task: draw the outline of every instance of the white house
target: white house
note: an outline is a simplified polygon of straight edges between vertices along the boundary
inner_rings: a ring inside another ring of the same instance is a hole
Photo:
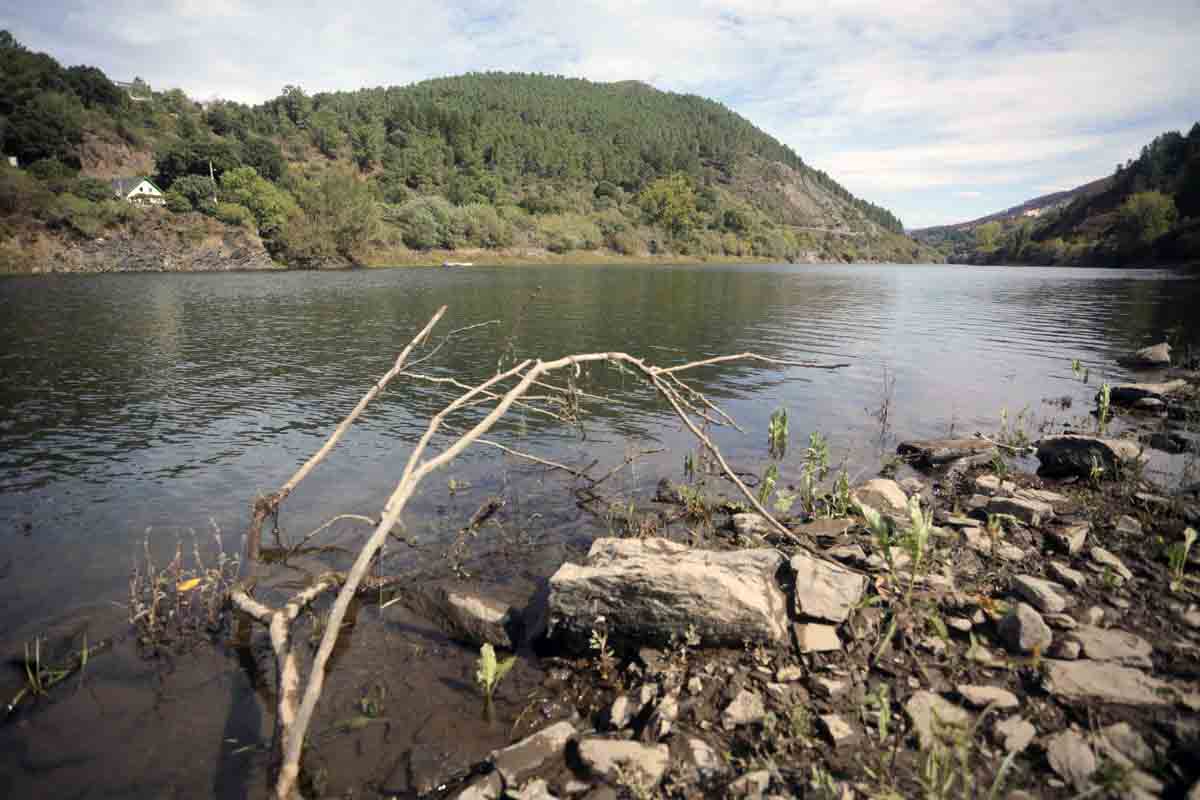
[[[5,156],[6,159],[9,166],[14,167],[18,167],[18,160],[17,156]]]
[[[149,205],[165,205],[165,195],[149,178],[134,176],[136,177],[116,178],[111,180],[110,184],[116,197],[134,203]]]

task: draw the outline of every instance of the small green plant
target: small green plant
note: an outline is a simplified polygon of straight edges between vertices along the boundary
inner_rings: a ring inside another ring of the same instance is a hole
[[[992,457],[991,466],[993,473],[1002,481],[1006,479],[1010,473],[1009,465],[1007,460],[1001,452],[997,450]]]
[[[817,480],[823,480],[829,470],[830,453],[828,443],[820,432],[813,432],[809,438],[809,445],[806,449],[804,459],[806,467],[814,473]]]
[[[848,473],[845,469],[841,469],[834,484],[833,490],[829,498],[828,509],[831,518],[844,517],[851,511],[853,504]]]
[[[765,470],[758,489],[757,498],[760,504],[765,505],[774,491],[778,480],[779,474],[778,468],[775,464],[771,464]]]
[[[1183,538],[1169,547],[1167,552],[1171,577],[1170,587],[1172,591],[1178,591],[1183,584],[1184,574],[1190,551],[1197,539],[1197,532],[1190,527],[1184,531]]]
[[[616,666],[616,655],[610,648],[608,642],[608,632],[604,627],[605,617],[598,617],[589,637],[589,648],[596,653],[599,661],[601,675],[606,679],[610,677]]]
[[[783,458],[786,452],[789,437],[788,414],[786,408],[779,408],[771,414],[768,430],[768,437],[769,453],[772,458],[779,459]]]
[[[932,511],[927,512],[922,511],[919,499],[915,496],[909,499],[908,508],[910,516],[911,526],[904,536],[902,541],[912,559],[912,567],[911,578],[906,595],[906,605],[911,596],[919,576],[924,570],[929,549],[929,542],[934,528]]]
[[[516,656],[510,656],[502,661],[498,661],[493,647],[490,643],[486,643],[481,646],[480,656],[477,662],[476,682],[484,693],[485,705],[485,713],[490,717],[494,693],[499,684],[516,663]]]
[[[1100,463],[1094,452],[1091,456],[1091,464],[1089,472],[1089,482],[1094,488],[1098,488],[1105,472],[1104,468]]]
[[[684,456],[684,465],[683,465],[685,480],[690,481],[694,480],[696,472],[695,459],[693,452],[689,451]]]
[[[1102,384],[1098,397],[1098,431],[1102,434],[1105,432],[1109,419],[1111,411],[1111,385],[1106,382]]]

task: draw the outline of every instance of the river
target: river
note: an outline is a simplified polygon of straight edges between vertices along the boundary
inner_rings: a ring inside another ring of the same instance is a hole
[[[898,439],[997,430],[1003,411],[1034,434],[1040,426],[1085,417],[1099,382],[1128,378],[1115,359],[1133,349],[1168,338],[1178,346],[1200,345],[1200,282],[1167,271],[940,266],[625,266],[375,270],[336,273],[145,274],[0,278],[0,628],[6,655],[81,608],[124,603],[130,570],[145,541],[161,560],[195,535],[209,554],[215,526],[227,550],[238,550],[254,496],[277,488],[322,441],[439,305],[450,307],[436,335],[496,319],[452,339],[422,370],[479,380],[510,359],[618,349],[663,365],[748,350],[779,359],[848,364],[832,371],[741,363],[697,371],[694,384],[738,420],[747,433],[721,429],[716,440],[739,469],[758,472],[765,458],[767,419],[777,407],[789,410],[792,467],[814,430],[828,438],[833,461],[859,480],[873,476]],[[251,739],[267,722],[214,710],[211,741],[177,732],[175,745],[143,732],[166,719],[158,705],[124,713],[108,704],[96,711],[49,712],[1,733],[0,793],[93,790],[104,796],[238,796],[250,769],[232,766],[220,739],[232,729]],[[542,556],[512,571],[530,582],[603,526],[575,505],[560,478],[481,446],[430,482],[409,509],[405,527],[421,546],[391,555],[395,569],[426,568],[486,496],[513,497],[510,513]],[[544,458],[604,470],[636,451],[659,449],[620,472],[610,485],[614,495],[634,501],[648,497],[659,477],[679,478],[689,439],[666,406],[629,374],[595,367],[581,377],[581,387],[607,398],[577,427],[514,412],[496,438]],[[377,514],[425,421],[449,396],[435,387],[397,380],[285,506],[284,528],[295,537],[337,513]],[[68,733],[82,718],[155,742],[154,756],[80,744]],[[151,673],[126,654],[95,670],[129,692],[127,707],[140,707]],[[215,656],[221,701],[254,698],[236,666]],[[1087,385],[1071,369],[1074,358],[1091,370]],[[351,545],[358,533],[345,529],[336,540]],[[15,670],[0,687],[20,687]],[[469,658],[447,655],[459,671]]]

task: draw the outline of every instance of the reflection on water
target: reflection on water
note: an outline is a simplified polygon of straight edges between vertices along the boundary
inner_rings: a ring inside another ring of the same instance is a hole
[[[236,536],[256,491],[274,489],[302,462],[442,302],[452,306],[441,331],[495,318],[502,324],[473,331],[441,352],[428,369],[469,379],[488,375],[511,342],[517,355],[550,357],[571,352],[619,349],[663,364],[746,349],[781,358],[850,362],[848,370],[825,372],[737,364],[695,373],[696,384],[743,423],[750,435],[721,434],[720,443],[738,463],[752,468],[763,455],[767,417],[776,406],[790,409],[794,438],[821,429],[855,472],[871,473],[879,464],[877,410],[885,368],[895,379],[890,422],[900,437],[994,429],[1002,407],[1048,415],[1047,397],[1089,398],[1095,389],[1072,380],[1070,359],[1081,358],[1097,377],[1122,378],[1114,356],[1170,334],[1179,342],[1200,341],[1195,312],[1200,284],[1162,272],[960,267],[562,267],[281,274],[67,276],[0,280],[0,571],[0,622],[31,617],[85,600],[119,598],[133,550],[147,528],[164,537],[217,525]],[[285,509],[296,530],[336,512],[377,509],[407,454],[406,447],[443,395],[426,386],[395,385]],[[527,449],[558,460],[619,462],[630,443],[657,442],[670,448],[687,442],[664,407],[628,375],[598,366],[586,377],[595,392],[614,398],[577,431],[516,414],[503,432]],[[497,481],[495,452],[471,452],[452,474],[482,490]],[[678,449],[642,466],[643,484],[680,468]],[[433,487],[412,509],[417,520],[446,498]]]

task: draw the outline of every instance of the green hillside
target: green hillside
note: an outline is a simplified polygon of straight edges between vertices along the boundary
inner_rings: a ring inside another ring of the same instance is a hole
[[[275,258],[292,266],[429,261],[447,252],[497,254],[511,258],[603,255],[634,258],[751,258],[803,260],[925,260],[933,253],[904,236],[901,222],[891,212],[855,197],[788,148],[718,103],[691,95],[670,94],[636,82],[604,84],[544,75],[487,73],[431,80],[408,86],[310,95],[293,86],[257,107],[222,101],[200,106],[177,90],[157,92],[142,82],[118,87],[94,67],[63,68],[50,56],[26,50],[7,33],[0,33],[0,134],[6,154],[18,156],[22,169],[1,171],[0,236],[27,240],[41,229],[57,237],[95,237],[114,226],[137,227],[138,217],[167,211],[116,207],[99,179],[147,173],[167,192],[169,214],[200,214],[257,233]]]
[[[1111,177],[1095,181],[1064,194],[1064,202],[1028,202],[1009,211],[1018,211],[1031,204],[1042,212],[1035,219],[1005,212],[972,222],[912,232],[916,239],[940,249],[953,260],[987,264],[1013,263],[1112,266],[1200,262],[1200,123],[1196,123],[1186,136],[1179,132],[1164,133],[1142,148],[1138,157],[1118,166]],[[1037,199],[1051,201],[1055,196]]]

